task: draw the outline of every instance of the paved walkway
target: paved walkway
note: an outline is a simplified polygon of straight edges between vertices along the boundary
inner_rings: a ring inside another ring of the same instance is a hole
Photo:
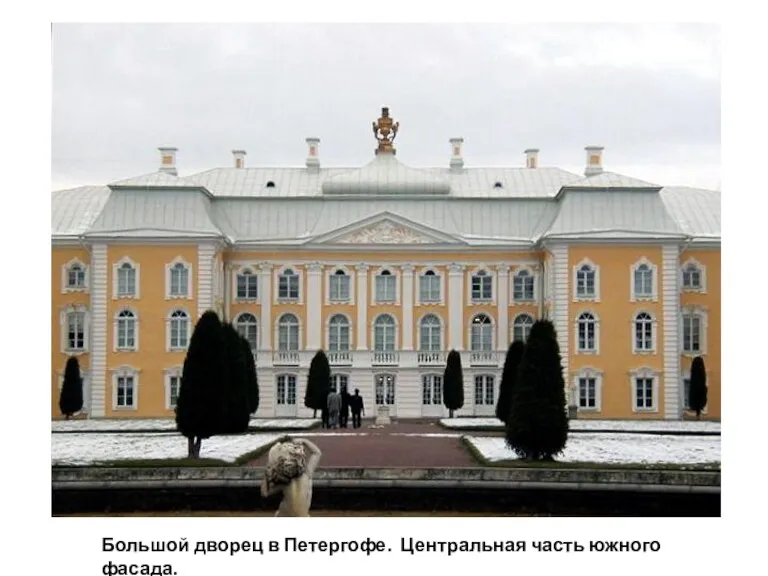
[[[319,467],[456,467],[475,467],[480,466],[460,440],[462,433],[446,430],[434,423],[394,422],[389,426],[381,428],[373,427],[372,421],[364,422],[360,429],[352,429],[350,420],[350,428],[329,430],[319,429],[291,434],[308,438],[320,448],[323,454]],[[266,453],[259,458],[249,463],[248,466],[264,466],[266,461]]]

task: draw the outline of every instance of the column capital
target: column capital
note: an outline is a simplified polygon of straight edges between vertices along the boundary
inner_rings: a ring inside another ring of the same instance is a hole
[[[364,263],[360,263],[356,265],[355,264],[355,268],[358,273],[363,273],[367,272],[369,268],[368,264]]]
[[[270,263],[266,262],[260,262],[257,266],[261,272],[266,273],[267,273],[271,272],[274,266]]]
[[[316,262],[311,262],[306,265],[308,272],[314,273],[318,273],[322,271],[324,265],[319,262],[315,261]]]
[[[501,264],[496,267],[498,272],[501,274],[508,274],[510,270],[510,266],[509,265],[505,263],[506,264]]]
[[[465,270],[466,266],[462,264],[456,263],[451,263],[447,266],[449,273],[455,274],[459,274],[463,272]]]
[[[403,273],[407,273],[411,274],[413,273],[415,268],[413,264],[408,263],[401,266],[401,269]]]

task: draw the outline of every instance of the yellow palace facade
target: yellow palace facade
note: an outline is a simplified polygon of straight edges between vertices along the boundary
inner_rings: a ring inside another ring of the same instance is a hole
[[[318,138],[308,138],[305,165],[291,168],[249,168],[244,150],[233,150],[231,166],[180,177],[174,148],[161,148],[157,171],[104,186],[85,186],[52,193],[52,418],[59,418],[58,399],[66,358],[77,355],[84,380],[83,416],[91,418],[172,417],[186,350],[197,317],[210,308],[232,322],[250,342],[256,359],[261,396],[257,417],[311,417],[303,402],[309,363],[318,348],[327,351],[335,384],[360,389],[370,415],[383,404],[398,418],[443,418],[442,375],[448,350],[461,351],[466,401],[458,416],[493,416],[506,349],[513,339],[525,339],[535,318],[550,317],[557,328],[569,399],[581,418],[682,419],[686,411],[688,375],[692,358],[702,355],[707,369],[708,403],[703,418],[720,419],[720,192],[700,189],[662,186],[604,170],[601,147],[587,147],[583,174],[539,165],[538,149],[526,149],[519,166],[478,168],[464,166],[461,138],[450,139],[450,155],[444,167],[415,168],[400,161],[392,144],[398,128],[385,110],[373,128],[378,144],[368,165],[348,168],[322,167]]]

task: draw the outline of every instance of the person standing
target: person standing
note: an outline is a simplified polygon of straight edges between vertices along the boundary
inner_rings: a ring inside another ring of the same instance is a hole
[[[341,395],[331,390],[327,396],[328,416],[328,428],[334,429],[339,427],[339,419],[341,407]]]
[[[348,393],[346,385],[342,387],[341,394],[341,406],[339,418],[340,428],[347,428],[349,416],[351,395]]]
[[[359,389],[354,389],[354,395],[350,396],[349,402],[352,414],[353,428],[361,428],[361,414],[364,415],[364,407],[363,398],[359,394]]]

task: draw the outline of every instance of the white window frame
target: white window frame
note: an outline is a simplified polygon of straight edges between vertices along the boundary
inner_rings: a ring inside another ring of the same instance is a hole
[[[238,314],[235,318],[233,324],[238,333],[244,336],[240,331],[239,326],[243,319],[242,317],[247,315],[253,317],[254,321],[256,333],[256,340],[253,347],[250,349],[254,352],[260,349],[261,335],[261,331],[259,323],[259,317],[255,313],[248,311],[243,311]],[[250,340],[246,338],[250,344],[252,344]]]
[[[443,405],[443,397],[444,375],[438,373],[430,372],[421,374],[421,402],[422,406],[436,406]],[[436,402],[434,391],[436,378],[439,378],[440,382],[440,392]],[[427,387],[427,380],[429,383],[430,397],[432,401],[429,403],[425,402],[425,390]]]
[[[417,286],[418,294],[417,301],[420,305],[429,306],[441,306],[445,304],[445,278],[446,274],[441,273],[441,271],[433,267],[425,267],[420,269],[416,279],[418,279]],[[422,299],[422,293],[421,288],[422,278],[426,276],[429,271],[438,279],[438,284],[439,296],[437,300],[432,300],[426,301]]]
[[[655,413],[659,412],[659,384],[660,376],[659,372],[650,367],[643,367],[632,370],[630,373],[631,400],[633,413]],[[652,408],[639,408],[636,403],[637,395],[637,391],[636,380],[639,378],[645,378],[652,379]]]
[[[396,406],[397,402],[398,389],[397,388],[397,374],[390,371],[386,371],[382,372],[374,372],[373,392],[374,406],[379,406],[383,405],[392,406]],[[391,403],[387,393],[387,387],[385,381],[386,378],[391,378],[392,386],[392,390]],[[377,386],[380,378],[383,379],[382,384],[382,403],[378,402]]]
[[[123,365],[112,371],[112,407],[113,411],[134,411],[138,409],[139,403],[140,375],[140,370],[132,366]],[[118,385],[120,377],[133,377],[133,403],[129,406],[118,406]]]
[[[165,410],[174,410],[175,406],[171,404],[171,379],[175,377],[179,379],[179,393],[181,388],[181,380],[183,372],[183,366],[178,365],[166,369],[164,372],[165,406]]]
[[[83,304],[77,305],[73,304],[65,306],[61,310],[60,316],[61,338],[61,352],[70,355],[78,356],[90,352],[91,315],[87,306]],[[68,346],[69,339],[68,335],[69,321],[69,313],[83,313],[83,349],[70,349]]]
[[[602,411],[603,374],[603,372],[593,367],[583,367],[574,375],[572,384],[575,398],[571,399],[579,412],[598,413]],[[595,407],[580,407],[580,383],[581,379],[589,379],[591,378],[595,380]]]
[[[479,372],[472,375],[472,394],[473,406],[495,406],[498,397],[500,381],[497,375],[489,372]],[[483,378],[482,389],[482,397],[483,401],[479,403],[477,401],[477,378]],[[486,401],[487,399],[487,393],[488,379],[490,378],[492,385],[492,400],[490,403]]]
[[[125,256],[113,264],[112,291],[112,299],[140,299],[141,295],[141,272],[140,265],[129,257]],[[119,294],[118,290],[119,282],[119,276],[118,271],[124,264],[128,264],[134,268],[135,272],[135,290],[134,294]]]
[[[511,324],[510,335],[510,343],[515,342],[515,329],[519,320],[525,317],[531,318],[532,322],[528,327],[527,330],[528,333],[523,341],[526,342],[531,328],[536,321],[534,315],[528,312],[519,312],[514,318]]]
[[[262,277],[259,271],[255,267],[248,265],[237,267],[232,272],[232,300],[241,303],[256,303],[260,301],[260,297],[262,290]],[[256,296],[243,298],[238,296],[238,278],[243,275],[246,271],[255,279],[256,285]]]
[[[348,351],[354,350],[354,337],[353,324],[350,318],[347,314],[340,312],[335,312],[328,314],[325,324],[326,348],[327,352]],[[347,323],[346,325],[348,329],[348,348],[344,349],[331,349],[331,320],[337,316],[343,317]]]
[[[188,310],[182,307],[175,307],[170,309],[166,317],[166,352],[179,352],[187,350],[191,339],[193,326],[192,323],[192,317]],[[187,317],[186,321],[187,327],[187,331],[186,346],[172,346],[172,322],[173,314],[178,311],[180,311],[185,313]]]
[[[327,269],[325,276],[325,298],[324,300],[326,305],[355,305],[356,285],[356,273],[345,266],[337,265]],[[349,297],[346,299],[331,299],[331,278],[335,275],[337,271],[342,271],[347,276],[349,284]]]
[[[88,293],[90,284],[90,267],[78,258],[74,258],[61,266],[62,276],[61,293],[78,293],[76,292]],[[84,270],[84,282],[83,286],[69,286],[69,273],[72,267],[79,266]]]
[[[304,296],[304,271],[302,267],[294,265],[284,265],[275,270],[274,275],[274,286],[273,303],[278,304],[286,303],[287,304],[303,304]],[[298,287],[298,298],[292,298],[280,297],[280,280],[284,273],[290,270],[297,277]]]
[[[371,324],[370,339],[372,352],[397,352],[400,348],[400,333],[399,335],[400,326],[396,314],[386,312],[375,315]],[[376,338],[375,338],[377,322],[382,316],[390,316],[394,321],[394,346],[392,350],[388,350],[384,349],[380,350],[376,348]]]
[[[496,340],[497,322],[495,316],[489,311],[481,311],[479,310],[470,317],[467,336],[467,350],[471,352],[486,352],[495,351],[497,345]],[[487,350],[481,349],[474,349],[472,346],[472,329],[475,318],[481,316],[484,315],[488,317],[490,321],[491,343],[491,348]]]
[[[192,264],[188,262],[181,256],[178,256],[174,259],[165,265],[165,300],[180,299],[192,299],[194,292],[194,285]],[[171,294],[172,282],[172,272],[177,265],[181,265],[186,269],[187,275],[187,281],[186,292],[181,294]]]
[[[371,293],[370,300],[373,306],[399,306],[401,303],[401,271],[400,269],[388,266],[383,266],[377,269],[372,277],[371,288]],[[390,300],[382,301],[377,298],[377,279],[386,271],[395,278],[395,296],[394,300]]]
[[[576,354],[585,355],[600,355],[600,319],[598,314],[592,309],[581,309],[576,315],[574,321],[574,350]],[[579,329],[580,319],[582,315],[587,313],[592,315],[594,319],[595,334],[594,341],[595,344],[594,349],[581,349],[579,345]]]
[[[651,310],[641,309],[634,312],[631,322],[631,339],[632,355],[653,355],[657,353],[658,345],[658,321],[654,313]],[[651,333],[650,349],[642,349],[637,347],[637,341],[636,334],[638,317],[642,314],[646,314],[650,317]]]
[[[630,268],[630,302],[647,301],[658,302],[658,289],[659,279],[658,266],[646,258],[644,257],[634,263]],[[647,265],[650,270],[652,276],[651,289],[651,295],[640,295],[636,294],[635,277],[636,270],[643,265]]]
[[[575,265],[573,266],[572,289],[572,302],[600,302],[600,267],[590,260],[585,258]],[[579,284],[578,280],[580,269],[585,266],[589,266],[593,272],[594,278],[594,294],[590,295],[580,295],[578,292],[578,288]]]
[[[351,393],[349,384],[351,377],[348,372],[339,372],[333,371],[330,377],[330,385],[332,391],[341,392],[343,386],[347,386],[347,391]],[[338,381],[335,385],[334,381]],[[345,381],[341,382],[343,378]]]
[[[681,292],[705,294],[707,293],[707,281],[706,266],[694,258],[689,258],[681,265],[680,272],[680,282]],[[700,279],[700,287],[686,287],[684,284],[684,278],[686,269],[691,266],[695,266],[698,270]]]
[[[303,325],[301,316],[293,312],[282,312],[276,319],[274,325],[274,335],[275,351],[292,352],[297,352],[303,349]],[[292,348],[280,349],[280,339],[279,335],[280,331],[281,319],[288,315],[293,316],[297,321],[297,348],[293,349]]]
[[[300,392],[299,387],[299,377],[297,373],[288,371],[290,372],[282,372],[275,374],[275,378],[274,382],[275,406],[299,406],[299,398]],[[280,378],[285,378],[285,390],[286,402],[282,403],[278,403],[279,397],[278,393]],[[287,402],[289,395],[289,378],[294,378],[294,402],[292,403]]]
[[[707,344],[708,328],[708,312],[706,308],[702,306],[682,306],[679,319],[680,348],[680,352],[682,356],[693,358],[697,356],[706,356],[708,348]],[[684,319],[686,315],[691,315],[699,317],[700,321],[700,349],[697,351],[685,351],[684,328]]]
[[[539,299],[539,282],[537,273],[531,266],[520,266],[514,270],[509,283],[510,293],[510,301],[516,304],[520,304],[522,305],[536,303]],[[533,295],[531,299],[527,298],[519,299],[515,298],[515,282],[522,273],[526,273],[531,280],[533,289]]]
[[[417,323],[418,339],[418,351],[431,352],[442,351],[446,349],[445,336],[445,322],[439,314],[433,311],[431,311],[423,314],[419,319]],[[438,327],[439,341],[440,345],[437,350],[428,350],[424,348],[424,344],[422,338],[422,324],[425,319],[433,315],[439,322]]]
[[[489,266],[481,265],[469,271],[467,275],[467,294],[465,298],[467,306],[495,306],[497,302],[497,288],[498,280],[497,275]],[[485,277],[489,278],[491,283],[491,299],[486,299],[480,298],[478,299],[474,298],[472,288],[473,280],[480,272],[484,273]]]
[[[135,309],[126,306],[117,310],[113,318],[113,352],[131,352],[139,350],[139,316]],[[134,329],[134,346],[120,346],[119,337],[119,326],[122,312],[129,312],[133,315]]]

